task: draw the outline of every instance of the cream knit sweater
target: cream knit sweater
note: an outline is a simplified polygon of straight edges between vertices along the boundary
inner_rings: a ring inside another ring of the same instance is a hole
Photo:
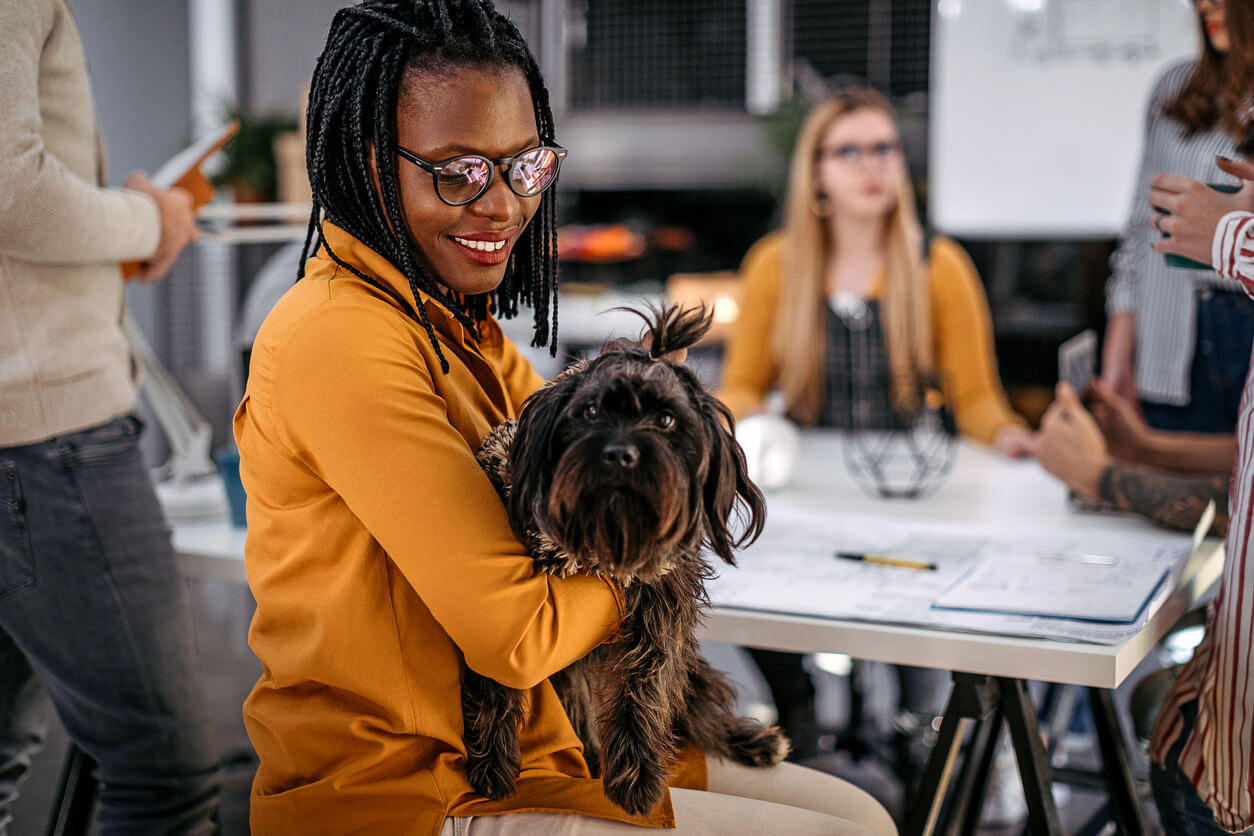
[[[138,191],[102,188],[105,164],[78,30],[66,0],[0,0],[0,229],[0,448],[31,443],[98,424],[134,408],[136,401],[135,371],[120,325],[125,309],[119,262],[149,258],[157,246],[161,225],[154,200]]]

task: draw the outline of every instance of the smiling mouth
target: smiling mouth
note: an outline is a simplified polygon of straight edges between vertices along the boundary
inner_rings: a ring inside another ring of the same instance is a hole
[[[473,240],[453,236],[453,240],[464,247],[482,252],[490,253],[498,251],[504,248],[507,242],[506,240],[495,241]]]
[[[504,262],[509,258],[511,251],[510,247],[511,237],[498,240],[479,240],[455,236],[449,236],[459,252],[469,260],[477,264],[485,266],[495,266]]]

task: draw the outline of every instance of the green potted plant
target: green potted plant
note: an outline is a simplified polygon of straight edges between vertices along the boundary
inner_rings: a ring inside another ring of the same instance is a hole
[[[276,199],[277,185],[277,166],[273,149],[275,136],[295,130],[298,122],[294,116],[277,112],[261,113],[250,113],[237,106],[228,106],[225,119],[239,122],[239,132],[223,150],[221,167],[212,177],[215,187],[230,187],[237,203],[268,202]]]

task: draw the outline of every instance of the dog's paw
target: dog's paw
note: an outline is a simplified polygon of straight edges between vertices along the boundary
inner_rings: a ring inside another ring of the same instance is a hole
[[[470,783],[477,793],[491,800],[502,800],[513,796],[517,790],[517,781],[519,774],[519,764],[505,759],[477,758],[467,760],[467,776]]]
[[[786,735],[776,726],[763,726],[755,722],[746,720],[730,730],[727,743],[734,760],[747,766],[756,767],[772,766],[784,760],[792,748]]]
[[[639,816],[651,812],[663,799],[667,785],[665,775],[651,774],[647,770],[627,775],[604,776],[604,790],[608,799],[633,816]]]

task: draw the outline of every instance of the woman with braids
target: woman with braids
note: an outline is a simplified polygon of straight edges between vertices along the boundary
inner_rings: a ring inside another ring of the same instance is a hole
[[[618,591],[601,578],[540,575],[511,531],[504,508],[473,456],[487,432],[512,415],[542,382],[495,322],[526,303],[535,310],[535,343],[554,345],[556,327],[553,183],[565,151],[557,146],[546,90],[533,59],[514,26],[483,0],[373,0],[338,12],[315,70],[308,107],[307,156],[314,201],[303,276],[270,313],[255,342],[248,387],[234,424],[248,500],[247,570],[257,606],[249,640],[265,671],[244,705],[245,724],[261,760],[251,799],[253,833],[385,834],[624,833],[643,827],[676,827],[679,832],[893,833],[891,819],[868,795],[837,779],[789,765],[760,770],[731,767],[687,749],[672,776],[673,791],[649,814],[632,819],[607,800],[583,759],[582,748],[547,678],[614,636],[620,616]],[[521,770],[515,796],[497,802],[476,795],[467,779],[459,681],[467,668],[527,693],[528,710],[520,732]]]

